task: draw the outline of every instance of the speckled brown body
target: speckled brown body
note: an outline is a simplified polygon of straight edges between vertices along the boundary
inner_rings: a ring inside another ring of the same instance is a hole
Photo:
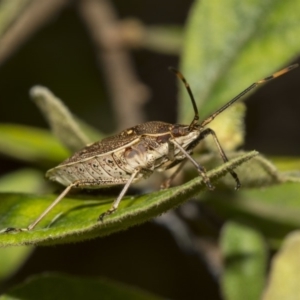
[[[98,188],[109,185],[125,184],[138,166],[141,170],[134,179],[134,183],[142,178],[147,178],[154,170],[163,171],[168,168],[177,164],[185,157],[178,149],[175,150],[173,160],[168,156],[169,148],[168,141],[173,138],[177,139],[180,144],[186,149],[191,142],[199,135],[199,129],[195,132],[188,132],[188,125],[174,125],[162,122],[152,121],[129,128],[114,136],[106,138],[82,149],[56,167],[48,171],[46,175],[49,179],[56,181],[67,186],[79,180],[81,187]],[[183,132],[187,135],[182,136]]]

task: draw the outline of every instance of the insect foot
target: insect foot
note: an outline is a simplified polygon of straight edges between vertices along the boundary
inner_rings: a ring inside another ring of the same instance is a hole
[[[116,208],[112,208],[107,211],[101,214],[98,219],[99,222],[103,222],[104,218],[105,217],[109,215],[110,215],[116,211]]]
[[[13,233],[24,232],[28,231],[28,228],[17,228],[10,227],[6,228],[0,231],[1,234],[9,233]]]
[[[162,190],[165,190],[169,188],[170,188],[171,184],[171,180],[170,179],[166,179],[160,186],[161,191]]]
[[[208,177],[206,175],[203,179],[204,182],[207,187],[210,191],[213,191],[215,188],[211,183]]]

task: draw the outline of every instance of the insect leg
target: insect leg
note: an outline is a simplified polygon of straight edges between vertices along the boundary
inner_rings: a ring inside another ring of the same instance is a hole
[[[103,213],[99,216],[98,221],[100,221],[102,222],[105,216],[109,215],[116,211],[120,202],[126,193],[127,191],[134,179],[140,171],[140,169],[136,169],[132,174],[131,176],[124,186],[121,192],[117,198],[113,203],[110,209]]]
[[[202,176],[204,182],[209,190],[213,190],[214,188],[214,187],[211,183],[209,178],[206,173],[206,170],[194,160],[192,156],[179,144],[174,140],[170,140],[175,146],[176,147],[185,155],[187,159],[191,161],[193,165],[197,168],[198,173]]]
[[[222,148],[218,139],[215,132],[212,129],[208,128],[201,132],[201,133],[199,138],[202,139],[206,137],[206,136],[210,134],[213,138],[217,146],[219,152],[224,162],[228,162],[228,159],[223,149]],[[240,188],[241,184],[237,174],[233,171],[229,171],[231,175],[234,179],[236,181],[236,185],[235,190],[237,190]]]
[[[172,173],[170,177],[165,180],[161,185],[160,188],[162,189],[166,189],[170,187],[171,183],[174,179],[180,172],[188,160],[186,159],[184,159],[180,164],[178,168]]]
[[[66,187],[64,191],[60,194],[42,214],[32,223],[26,228],[12,228],[10,227],[5,229],[4,233],[14,232],[29,231],[33,229],[50,211],[55,206],[62,200],[71,189],[73,187],[79,184],[77,183],[79,182],[75,182]]]

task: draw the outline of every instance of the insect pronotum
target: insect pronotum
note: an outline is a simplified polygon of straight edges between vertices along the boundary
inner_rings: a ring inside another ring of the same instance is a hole
[[[58,182],[67,187],[43,213],[25,229],[7,228],[5,232],[31,230],[47,215],[49,211],[63,199],[72,188],[98,188],[111,185],[125,185],[108,211],[100,215],[98,220],[102,221],[104,217],[116,211],[118,206],[131,184],[143,178],[147,178],[155,171],[161,172],[186,161],[190,161],[196,168],[204,183],[209,190],[214,190],[213,186],[203,167],[195,161],[191,155],[193,148],[208,135],[212,136],[223,161],[227,163],[228,159],[219,142],[216,133],[211,129],[206,127],[214,118],[255,87],[295,69],[299,64],[294,64],[254,83],[200,123],[198,111],[194,97],[189,85],[181,73],[173,68],[170,68],[184,84],[190,97],[194,111],[194,117],[190,125],[171,124],[158,121],[147,122],[127,129],[114,136],[109,137],[84,148],[54,168],[49,170],[46,175],[49,179]],[[238,176],[234,171],[229,171],[236,183],[236,191],[241,185]],[[169,181],[177,174],[178,170],[171,177]]]

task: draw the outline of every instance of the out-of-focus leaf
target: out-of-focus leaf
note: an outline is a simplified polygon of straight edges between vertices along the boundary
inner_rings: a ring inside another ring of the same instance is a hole
[[[249,1],[227,0],[221,2],[216,0],[208,1],[198,0],[193,4],[186,29],[186,34],[182,59],[181,68],[192,88],[202,116],[206,116],[228,101],[252,83],[268,75],[284,65],[299,52],[298,36],[300,35],[300,1],[260,0]],[[186,91],[182,91],[184,99],[179,110],[181,121],[188,122],[192,119],[193,113]]]
[[[48,88],[41,86],[33,86],[30,91],[30,96],[40,109],[47,120],[50,126],[53,133],[60,141],[65,146],[72,151],[76,151],[82,148],[88,144],[96,140],[100,140],[100,135],[93,129],[86,124],[82,127],[80,126],[80,122],[74,118],[68,108],[64,105],[62,101],[53,94]]]
[[[49,165],[60,162],[66,158],[70,153],[64,148],[61,145],[53,136],[49,131],[27,126],[24,126],[12,124],[0,124],[0,153],[21,160],[32,162],[43,163]]]
[[[169,209],[176,207],[207,188],[202,182],[202,178],[198,177],[180,186],[144,195],[132,197],[125,197],[121,202],[117,211],[113,214],[105,218],[103,222],[97,222],[99,215],[108,210],[112,203],[115,197],[97,197],[98,201],[93,197],[82,197],[91,201],[81,201],[74,199],[66,198],[58,205],[52,209],[49,213],[34,230],[28,232],[8,233],[4,233],[0,234],[0,247],[16,245],[33,244],[52,244],[81,241],[119,231],[146,221],[161,214]],[[52,202],[56,196],[35,196],[20,194],[0,194],[0,228],[14,227],[23,228],[27,226],[35,220]],[[241,156],[219,167],[208,172],[208,176],[214,181],[239,165],[258,154],[254,151]]]
[[[224,259],[224,270],[222,276],[222,291],[224,299],[233,300],[247,299],[248,300],[255,300],[260,299],[265,283],[265,276],[267,260],[266,249],[264,241],[261,235],[256,231],[248,227],[243,226],[233,222],[229,222],[224,227],[221,234],[221,248]]]
[[[300,157],[272,157],[271,159],[279,170],[282,171],[286,171],[295,170],[299,171],[300,169]]]
[[[239,192],[221,193],[217,190],[213,193],[206,193],[205,197],[207,205],[217,211],[219,215],[241,223],[251,225],[263,232],[268,238],[277,239],[282,239],[287,233],[300,227],[300,202],[299,198],[300,192],[300,187],[299,183],[285,183],[261,189],[245,189],[241,188]]]
[[[124,285],[120,283],[109,281],[105,279],[95,278],[82,278],[58,274],[44,274],[39,276],[35,276],[31,278],[24,283],[8,291],[0,297],[0,300],[24,299],[37,300],[63,300],[70,299],[74,300],[81,299],[121,300],[125,299],[136,300],[158,300],[162,298],[136,288]]]
[[[300,176],[297,172],[293,173],[289,172],[281,172],[277,169],[273,163],[263,156],[259,154],[255,157],[248,163],[240,166],[237,172],[242,185],[242,190],[246,187],[254,187],[259,188],[286,182],[300,182]],[[211,169],[222,163],[222,159],[217,154],[213,153],[207,154],[201,154],[195,155],[195,159],[201,164],[205,166],[206,168]],[[231,176],[228,174],[221,179],[224,185],[228,187],[232,185],[233,180]],[[230,152],[226,155],[231,159],[240,156],[243,152],[237,151],[239,152]]]
[[[33,193],[37,193],[44,190],[45,184],[45,179],[43,173],[34,169],[24,169],[17,171],[13,172],[0,177],[0,192],[14,192]]]
[[[216,0],[208,1],[194,1],[187,23],[181,65],[180,69],[188,81],[195,96],[201,119],[208,116],[241,92],[254,82],[269,75],[288,63],[299,51],[297,39],[300,33],[300,2],[291,0],[284,1],[258,0],[250,1],[226,0],[221,2]],[[225,150],[229,142],[229,149],[235,149],[243,142],[244,134],[242,123],[245,111],[237,109],[231,112],[227,111],[222,112],[222,120],[219,120],[220,116],[210,123],[209,127],[217,132],[221,144]],[[180,82],[181,95],[179,103],[179,121],[186,124],[192,120],[194,112],[188,94]],[[210,139],[205,139],[205,146]]]
[[[31,254],[34,249],[33,247],[27,246],[20,246],[22,247],[2,248],[0,250],[0,281],[4,280],[8,278],[16,272],[22,265]]]
[[[224,112],[217,117],[209,126],[212,129],[217,133],[217,137],[223,148],[226,152],[235,150],[238,147],[244,145],[244,134],[245,136],[244,127],[244,118],[246,111],[245,105],[242,103],[238,103],[228,108],[225,112]],[[204,140],[206,146],[211,152],[218,153],[218,151],[214,139],[210,137]]]
[[[269,282],[265,291],[264,295],[262,299],[265,300],[298,300],[300,293],[300,271],[300,259],[299,255],[300,251],[300,231],[298,230],[288,235],[288,236],[284,241],[282,246],[279,252],[275,256],[272,260],[271,269],[269,277]]]

